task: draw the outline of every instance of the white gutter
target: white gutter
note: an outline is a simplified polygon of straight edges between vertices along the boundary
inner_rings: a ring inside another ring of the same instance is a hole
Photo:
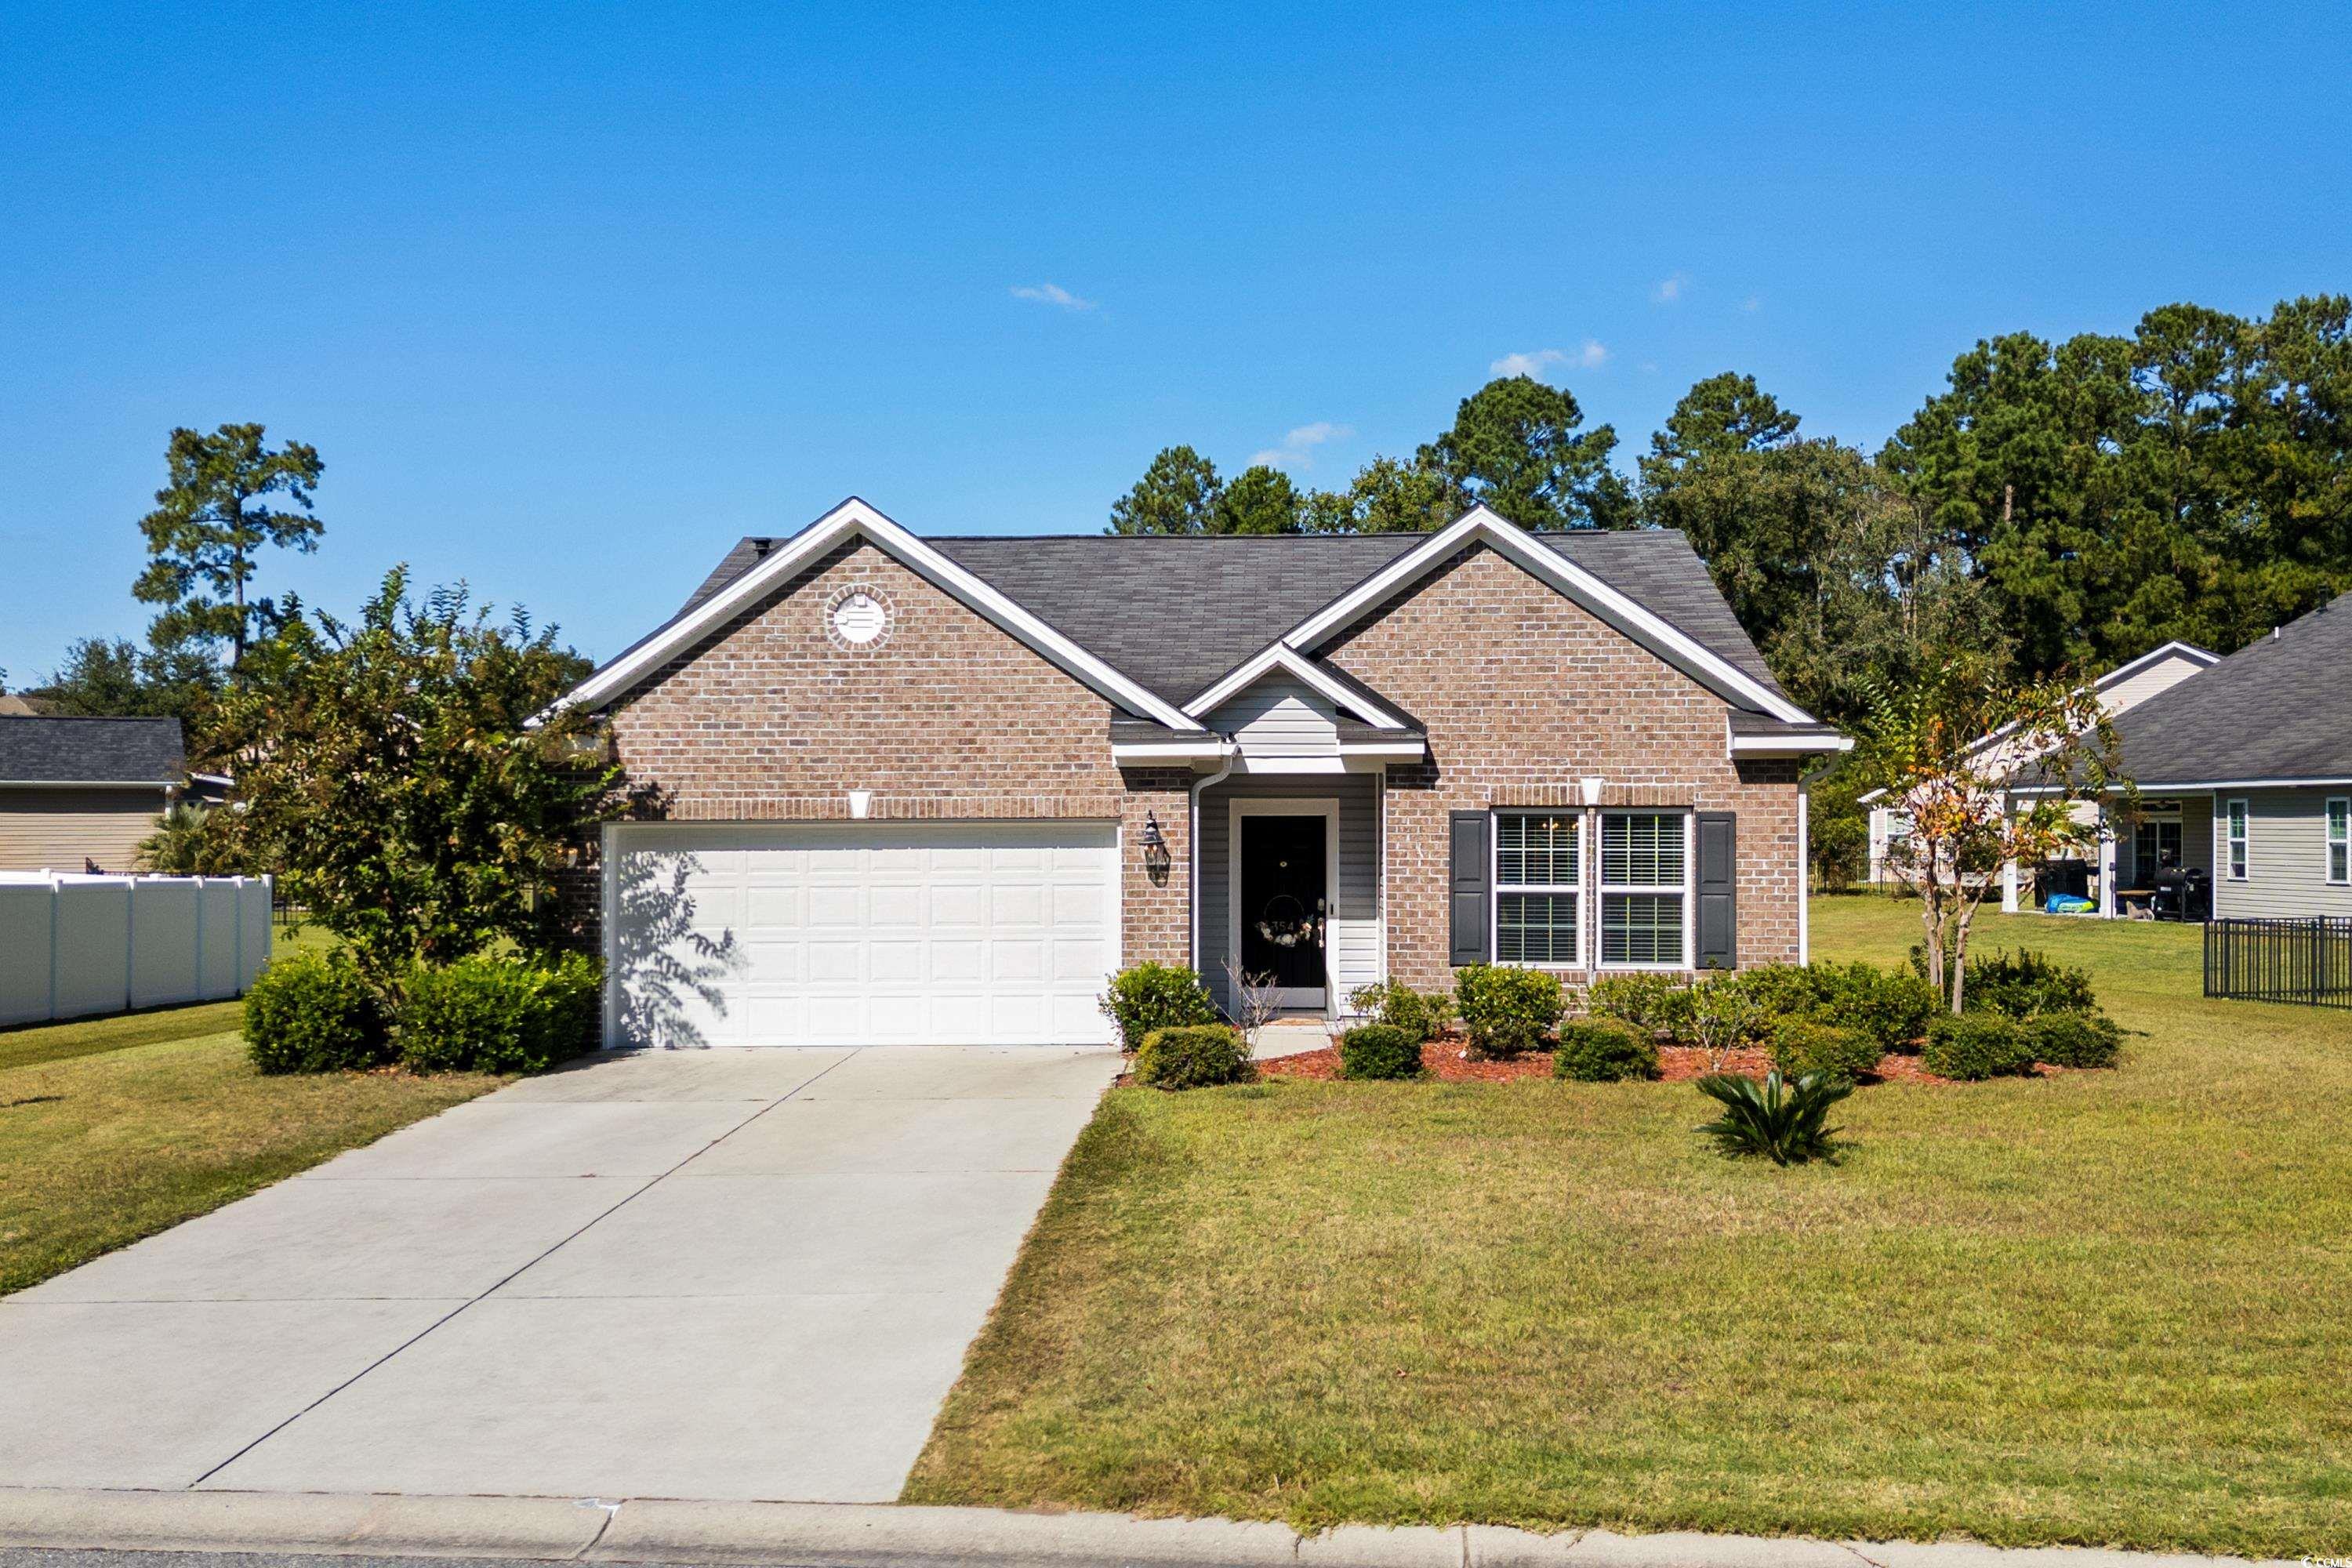
[[[1195,973],[1199,973],[1202,952],[1202,921],[1201,900],[1202,864],[1200,831],[1202,792],[1228,779],[1234,769],[1237,748],[1225,755],[1222,765],[1216,773],[1195,780],[1190,789],[1191,836],[1188,851],[1191,860],[1190,895],[1192,906],[1190,958]]]

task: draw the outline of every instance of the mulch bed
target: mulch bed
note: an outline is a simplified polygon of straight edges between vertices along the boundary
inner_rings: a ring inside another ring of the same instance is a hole
[[[1423,1068],[1433,1080],[1454,1082],[1497,1082],[1551,1077],[1552,1053],[1531,1053],[1510,1060],[1488,1061],[1470,1058],[1460,1037],[1433,1039],[1423,1047]],[[1339,1052],[1333,1047],[1258,1063],[1264,1078],[1333,1081],[1341,1078]],[[1696,1047],[1669,1046],[1661,1047],[1661,1080],[1684,1083],[1712,1072],[1706,1052]],[[1872,1079],[1875,1081],[1942,1085],[1958,1082],[1925,1070],[1916,1056],[1892,1054],[1883,1058]],[[1721,1070],[1760,1079],[1771,1069],[1770,1055],[1761,1048],[1743,1048],[1729,1053]],[[2067,1069],[2038,1065],[2036,1073],[2046,1077]]]

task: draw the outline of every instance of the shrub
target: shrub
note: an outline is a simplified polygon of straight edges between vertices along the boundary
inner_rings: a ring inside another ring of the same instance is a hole
[[[1837,1157],[1836,1129],[1823,1126],[1829,1107],[1853,1091],[1851,1079],[1822,1073],[1808,1073],[1790,1081],[1775,1069],[1760,1084],[1741,1075],[1717,1074],[1698,1079],[1697,1089],[1725,1107],[1721,1117],[1696,1130],[1712,1137],[1724,1153],[1735,1156],[1762,1156],[1782,1165]]]
[[[1969,1081],[2030,1072],[2033,1055],[2021,1026],[2003,1013],[1988,1010],[1959,1015],[1939,1014],[1930,1026],[1921,1062],[1927,1070],[1946,1078]]]
[[[1455,979],[1458,1005],[1473,1055],[1499,1059],[1540,1047],[1546,1034],[1559,1021],[1564,1003],[1558,977],[1540,971],[1509,966],[1475,964],[1460,969]]]
[[[1357,987],[1348,998],[1352,1012],[1379,1025],[1401,1028],[1413,1035],[1417,1042],[1424,1042],[1440,1035],[1454,1023],[1454,1001],[1444,993],[1420,993],[1396,980]]]
[[[2030,1054],[2035,1061],[2073,1068],[2109,1068],[2114,1065],[2121,1045],[2121,1030],[2109,1016],[2095,1010],[2047,1012],[2019,1022]]]
[[[1680,1038],[1689,1028],[1690,990],[1664,973],[1637,973],[1605,977],[1593,984],[1587,993],[1587,1005],[1592,1013],[1621,1018],[1658,1037]]]
[[[355,967],[339,952],[331,957],[301,952],[270,961],[255,978],[244,1003],[244,1036],[251,1060],[261,1073],[322,1072],[382,1066],[391,1056],[381,1006]]]
[[[1811,1012],[1824,1001],[1827,994],[1837,987],[1841,978],[1830,965],[1807,967],[1776,963],[1747,971],[1741,977],[1748,989],[1768,1017],[1775,1019]]]
[[[1621,1018],[1602,1015],[1560,1025],[1552,1071],[1556,1079],[1591,1082],[1611,1082],[1632,1079],[1656,1079],[1660,1071],[1659,1050],[1649,1032]]]
[[[1393,1024],[1375,1023],[1349,1029],[1340,1036],[1339,1055],[1343,1077],[1351,1079],[1395,1079],[1417,1077],[1423,1071],[1422,1041],[1410,1029]]]
[[[2020,1018],[2053,1012],[2090,1012],[2097,1005],[2087,970],[2058,964],[2038,951],[2022,948],[2013,955],[2004,951],[1969,962],[1964,979],[1963,1002],[1965,1006],[1991,1008]]]
[[[1775,1028],[1770,1047],[1775,1067],[1790,1079],[1812,1072],[1854,1079],[1874,1071],[1883,1053],[1876,1039],[1862,1031],[1843,1026],[1822,1016],[1798,1014],[1781,1018]]]
[[[1145,1037],[1135,1057],[1134,1076],[1138,1084],[1166,1089],[1182,1089],[1241,1082],[1254,1077],[1254,1068],[1239,1030],[1218,1023],[1157,1028]]]
[[[583,954],[567,953],[549,963],[520,957],[478,954],[438,968],[421,966],[412,973],[398,1018],[401,1058],[415,1071],[542,1072],[577,1056],[594,1044],[601,966]]]
[[[1123,1051],[1138,1052],[1149,1035],[1156,1030],[1213,1025],[1219,1021],[1219,1015],[1197,972],[1183,966],[1148,962],[1129,967],[1110,976],[1098,1008],[1118,1029]]]
[[[1844,965],[1825,964],[1813,966],[1819,1000],[1814,1010],[1839,1026],[1866,1034],[1874,1039],[1882,1052],[1910,1050],[1924,1036],[1940,1006],[1935,990],[1923,979],[1909,971],[1880,968],[1861,961]]]
[[[1708,1055],[1711,1066],[1719,1071],[1729,1051],[1766,1039],[1772,1022],[1741,976],[1729,973],[1711,975],[1690,987],[1689,1016],[1686,1036]]]

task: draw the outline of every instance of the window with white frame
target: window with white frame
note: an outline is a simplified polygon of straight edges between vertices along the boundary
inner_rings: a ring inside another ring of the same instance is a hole
[[[1680,812],[1611,812],[1602,814],[1601,854],[1601,962],[1606,965],[1684,967],[1687,963],[1686,921],[1690,862],[1687,816]]]
[[[1507,811],[1496,813],[1495,838],[1496,957],[1499,963],[1568,967],[1581,966],[1581,818],[1573,811],[1535,812]]]
[[[2352,883],[2352,797],[2340,796],[2328,798],[2326,804],[2326,880],[2336,884]]]
[[[2247,879],[2249,872],[2249,812],[2247,799],[2238,798],[2226,801],[2222,818],[2225,846],[2224,864],[2229,879],[2242,881]]]

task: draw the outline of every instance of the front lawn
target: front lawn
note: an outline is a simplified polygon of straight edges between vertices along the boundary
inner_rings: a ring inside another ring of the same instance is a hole
[[[906,1500],[1345,1521],[1458,1521],[2096,1543],[2292,1556],[2352,1548],[2352,1016],[2201,999],[2194,929],[1984,916],[1981,945],[2027,942],[2096,970],[2105,1003],[2131,1035],[2120,1069],[1971,1085],[1874,1085],[1839,1107],[1854,1147],[1843,1165],[1782,1169],[1723,1161],[1688,1131],[1711,1111],[1689,1085],[1273,1083],[1179,1094],[1114,1090],[1073,1153],[906,1491]],[[1918,931],[1916,905],[1857,896],[1814,903],[1819,955],[1898,962]]]
[[[498,1085],[499,1079],[474,1075],[421,1078],[397,1073],[263,1078],[247,1064],[240,1035],[240,1004],[220,1003],[0,1032],[0,1293],[19,1289],[100,1254],[209,1210]]]

